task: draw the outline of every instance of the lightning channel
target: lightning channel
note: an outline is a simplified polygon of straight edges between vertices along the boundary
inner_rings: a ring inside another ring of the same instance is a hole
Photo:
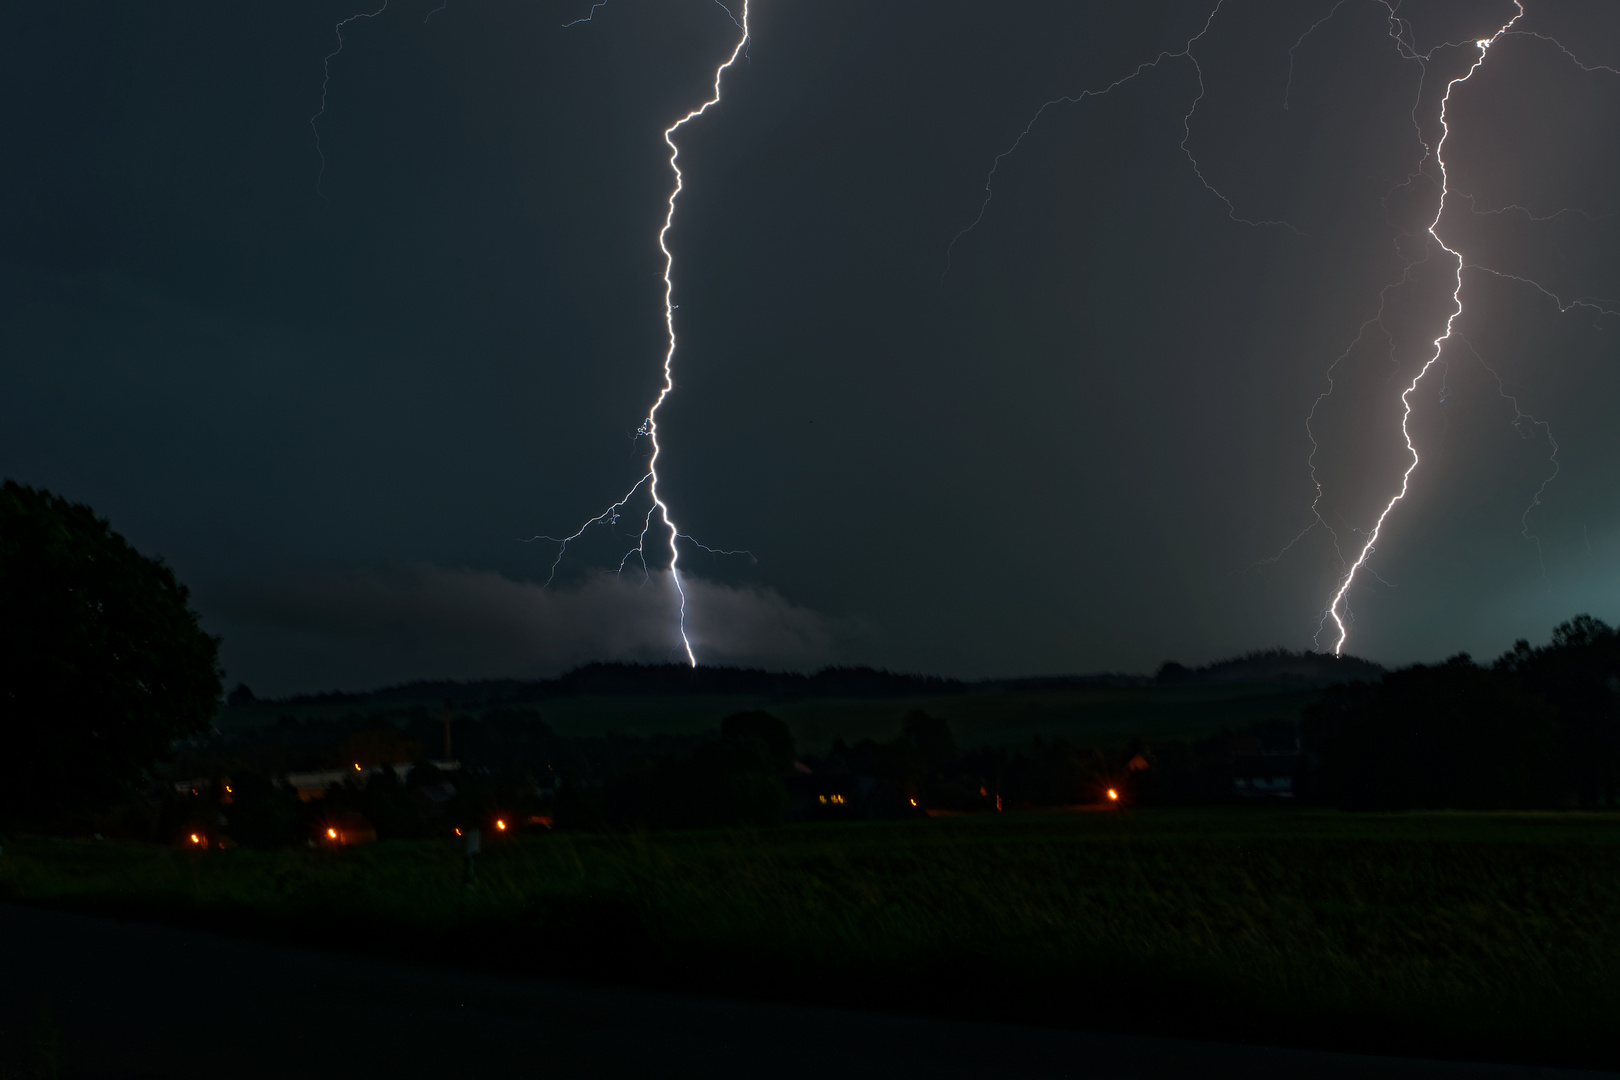
[[[1561,51],[1569,60],[1584,71],[1590,73],[1602,71],[1611,74],[1620,75],[1620,69],[1612,66],[1597,64],[1589,65],[1580,60],[1578,56],[1558,39],[1549,35],[1523,30],[1514,30],[1509,32],[1514,36],[1530,37],[1550,44]]]
[[[560,545],[546,584],[552,581],[568,546],[595,525],[616,523],[638,491],[644,487],[651,501],[635,546],[620,559],[618,573],[633,559],[638,557],[648,578],[652,573],[647,561],[647,546],[656,529],[667,535],[668,571],[678,599],[678,632],[681,650],[693,668],[698,663],[687,625],[688,595],[681,574],[678,540],[690,538],[679,530],[668,502],[659,489],[658,465],[663,449],[659,440],[658,413],[674,390],[674,367],[678,341],[675,324],[674,281],[674,255],[668,243],[685,178],[679,164],[678,132],[720,104],[725,73],[745,54],[749,44],[749,0],[744,0],[738,15],[717,0],[741,33],[727,58],[715,68],[711,96],[668,126],[662,134],[670,152],[668,159],[674,182],[667,199],[666,217],[658,235],[658,245],[664,257],[663,296],[667,345],[662,363],[663,382],[635,436],[648,438],[651,450],[646,473],[611,506],[566,537],[539,536],[536,540],[549,540]],[[714,554],[752,554],[745,551],[728,551],[696,545]],[[607,0],[601,0],[591,8],[590,16],[575,22],[587,21]]]
[[[567,28],[584,23],[593,21],[596,12],[607,4],[608,0],[597,0],[592,5],[585,16],[561,24],[562,28]]]
[[[317,123],[326,110],[331,61],[342,52],[345,42],[342,29],[350,23],[362,18],[371,19],[382,15],[387,8],[389,0],[384,0],[375,11],[355,13],[335,23],[334,30],[338,43],[337,48],[323,57],[323,73],[320,106],[309,120],[320,162],[316,186],[317,191],[329,206],[329,201],[321,187],[326,164]]]
[[[1478,263],[1468,263],[1465,268],[1476,270],[1502,279],[1524,284],[1539,292],[1554,303],[1560,314],[1565,314],[1577,308],[1587,309],[1598,315],[1620,316],[1620,302],[1587,297],[1565,298],[1534,279],[1497,270]]]
[[[1497,386],[1499,395],[1510,403],[1515,413],[1511,425],[1527,440],[1538,428],[1544,436],[1550,449],[1547,461],[1552,471],[1545,477],[1521,515],[1521,533],[1527,541],[1534,545],[1544,582],[1548,575],[1540,536],[1531,531],[1530,514],[1541,505],[1542,496],[1560,473],[1559,446],[1549,423],[1539,419],[1523,410],[1516,395],[1509,393],[1504,380],[1497,370],[1484,359],[1473,344],[1465,335],[1457,334],[1457,338],[1484,370],[1491,375]]]
[[[1358,573],[1366,564],[1391,513],[1409,491],[1411,478],[1421,461],[1408,427],[1412,409],[1411,396],[1440,358],[1453,331],[1456,320],[1464,310],[1461,298],[1465,261],[1461,253],[1447,245],[1437,230],[1446,208],[1449,181],[1443,149],[1450,133],[1447,115],[1452,92],[1460,84],[1469,81],[1484,63],[1491,47],[1525,15],[1522,0],[1514,0],[1516,13],[1492,35],[1473,42],[1479,53],[1465,73],[1449,80],[1441,100],[1439,119],[1441,134],[1434,147],[1433,154],[1437,169],[1440,194],[1436,211],[1426,231],[1437,245],[1455,260],[1454,286],[1451,294],[1452,304],[1442,331],[1432,342],[1432,353],[1401,394],[1402,411],[1401,432],[1410,461],[1403,473],[1399,490],[1388,500],[1355,560],[1344,574],[1326,609],[1326,618],[1332,620],[1339,632],[1333,647],[1334,655],[1341,655],[1349,631],[1341,610]]]
[[[1038,108],[1010,145],[993,159],[983,187],[983,196],[975,218],[952,237],[946,248],[942,282],[949,276],[955,245],[983,221],[994,196],[994,179],[1003,161],[1014,153],[1048,110],[1056,106],[1077,104],[1107,95],[1170,60],[1185,59],[1191,63],[1197,79],[1198,91],[1183,118],[1184,135],[1179,145],[1201,184],[1227,208],[1229,218],[1235,222],[1254,227],[1279,226],[1301,235],[1288,221],[1247,219],[1239,215],[1233,202],[1207,179],[1189,145],[1192,119],[1206,92],[1202,69],[1192,49],[1209,31],[1226,0],[1217,0],[1198,32],[1190,37],[1178,51],[1162,50],[1153,59],[1142,62],[1127,74],[1098,89],[1088,89],[1048,100]]]
[[[1612,215],[1608,214],[1595,215],[1583,209],[1566,207],[1548,214],[1538,214],[1529,208],[1516,204],[1482,210],[1478,208],[1475,198],[1471,195],[1465,196],[1470,204],[1471,213],[1481,217],[1500,217],[1511,213],[1522,214],[1529,222],[1542,223],[1555,221],[1567,215],[1583,217],[1594,223],[1605,220]]]
[[[1291,85],[1294,76],[1297,51],[1304,42],[1309,37],[1320,27],[1331,20],[1347,0],[1337,0],[1329,12],[1308,27],[1291,46],[1288,52],[1289,64],[1282,104],[1284,110],[1290,110]]]

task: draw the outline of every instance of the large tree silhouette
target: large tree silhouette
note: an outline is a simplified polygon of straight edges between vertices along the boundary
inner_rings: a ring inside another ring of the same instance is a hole
[[[138,552],[88,507],[8,480],[0,488],[0,763],[0,824],[13,824],[114,800],[179,738],[205,728],[215,712],[221,688],[216,639],[203,632],[188,605],[188,593],[167,566]]]
[[[1550,645],[1533,649],[1523,640],[1496,662],[1496,670],[1518,680],[1526,690],[1556,706],[1565,723],[1569,747],[1566,767],[1576,783],[1582,806],[1596,805],[1601,795],[1611,807],[1620,805],[1620,635],[1602,622],[1584,614],[1555,628]]]

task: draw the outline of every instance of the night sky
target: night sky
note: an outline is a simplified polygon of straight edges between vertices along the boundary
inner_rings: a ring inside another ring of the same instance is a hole
[[[1406,467],[1399,397],[1444,327],[1452,264],[1423,234],[1439,196],[1412,119],[1435,141],[1443,86],[1478,56],[1472,46],[1438,49],[1427,68],[1401,56],[1376,0],[1227,0],[1194,48],[1205,87],[1185,144],[1234,213],[1202,184],[1179,144],[1200,82],[1192,62],[1172,56],[1106,96],[1049,107],[998,171],[984,220],[945,252],[980,209],[987,171],[1047,99],[1105,86],[1199,33],[1211,3],[753,0],[749,54],[725,76],[723,103],[679,135],[687,184],[675,220],[676,390],[659,414],[662,488],[684,533],[728,556],[682,544],[699,660],[798,668],[853,662],[966,677],[1151,668],[1273,646],[1308,647],[1350,559]],[[659,231],[671,180],[662,130],[704,99],[739,30],[714,0],[611,0],[580,26],[589,0],[402,0],[346,25],[314,134],[336,22],[378,4],[329,2],[14,5],[0,40],[0,474],[90,503],[137,546],[172,563],[221,646],[228,678],[270,695],[430,678],[549,675],[585,660],[681,658],[664,559],[614,575],[647,506],[574,546],[546,589],[559,536],[606,509],[645,471],[648,442],[634,437],[660,384],[664,337]],[[1394,664],[1469,651],[1483,659],[1580,611],[1620,618],[1620,317],[1558,305],[1529,285],[1469,268],[1455,338],[1411,400],[1420,465],[1350,596],[1349,652]],[[1450,103],[1450,207],[1439,231],[1472,261],[1620,311],[1620,74],[1583,70],[1545,39],[1505,36]],[[1620,66],[1620,4],[1528,0],[1522,30],[1559,37],[1587,65]],[[1489,35],[1514,13],[1504,0],[1404,2],[1418,50]],[[1307,416],[1342,353],[1313,425],[1323,521],[1274,559],[1314,518]]]

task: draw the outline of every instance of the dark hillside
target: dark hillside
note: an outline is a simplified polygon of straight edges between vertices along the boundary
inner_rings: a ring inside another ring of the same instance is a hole
[[[1243,656],[1192,668],[1168,661],[1159,670],[1154,682],[1162,685],[1280,684],[1301,687],[1323,687],[1343,683],[1376,681],[1384,675],[1385,669],[1379,665],[1359,658],[1305,651],[1297,653],[1282,649],[1249,652]]]

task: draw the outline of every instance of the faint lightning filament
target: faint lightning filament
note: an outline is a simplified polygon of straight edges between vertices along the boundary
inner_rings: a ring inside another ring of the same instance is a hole
[[[331,60],[342,52],[345,44],[343,29],[347,24],[359,19],[372,19],[382,15],[387,8],[389,0],[382,0],[381,4],[375,11],[355,13],[335,23],[334,30],[338,43],[337,48],[323,57],[323,74],[320,105],[317,111],[309,119],[320,161],[320,167],[317,178],[316,189],[325,202],[329,202],[321,187],[326,163],[317,123],[326,110]]]

